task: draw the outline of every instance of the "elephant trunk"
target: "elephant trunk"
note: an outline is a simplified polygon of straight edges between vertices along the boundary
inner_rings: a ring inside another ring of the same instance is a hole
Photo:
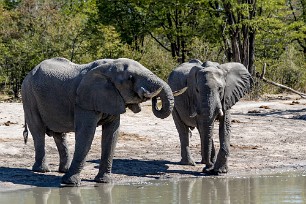
[[[222,117],[224,114],[222,110],[221,102],[219,98],[213,97],[208,97],[203,103],[202,101],[202,106],[200,106],[198,110],[199,116],[198,120],[199,122],[198,126],[201,138],[201,146],[202,162],[206,165],[203,171],[205,172],[209,172],[210,171],[214,168],[214,164],[216,160],[216,153],[214,144],[213,139],[213,132],[214,122],[217,117]]]
[[[201,147],[202,163],[203,163],[207,166],[205,167],[208,171],[211,168],[213,168],[214,163],[216,159],[216,154],[214,145],[213,140],[213,130],[214,124],[213,120],[207,118],[203,118],[199,121],[201,121],[199,125],[199,130],[201,138]]]
[[[162,89],[159,93],[159,94],[152,98],[152,110],[155,116],[159,118],[163,119],[169,116],[171,113],[173,109],[174,103],[174,97],[171,89],[168,84],[164,83],[166,82],[161,82],[161,85]],[[160,98],[161,100],[161,108],[158,108],[157,99]]]
[[[211,91],[207,94],[202,94],[200,100],[199,106],[197,106],[197,114],[202,115],[204,115],[211,121],[215,120],[215,118],[219,117],[224,115],[221,100],[220,95],[218,92],[214,91]]]

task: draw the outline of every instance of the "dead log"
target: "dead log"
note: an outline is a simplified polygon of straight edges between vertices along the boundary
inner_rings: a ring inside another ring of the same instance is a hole
[[[266,64],[265,62],[262,70],[262,71],[261,75],[258,71],[256,74],[256,77],[269,84],[285,89],[290,91],[301,96],[302,98],[306,98],[306,94],[295,90],[289,87],[275,82],[265,78],[264,76],[266,72]]]

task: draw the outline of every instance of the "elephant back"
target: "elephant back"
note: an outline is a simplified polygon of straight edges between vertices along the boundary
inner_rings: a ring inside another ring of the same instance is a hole
[[[51,58],[53,59],[48,59],[43,61],[34,68],[30,73],[34,78],[37,77],[43,78],[45,80],[51,79],[54,80],[54,79],[63,80],[63,81],[76,76],[79,74],[79,65],[71,62],[68,60],[64,58]],[[35,81],[37,80],[36,78]]]

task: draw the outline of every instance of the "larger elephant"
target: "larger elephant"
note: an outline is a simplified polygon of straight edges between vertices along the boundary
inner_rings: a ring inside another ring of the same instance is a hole
[[[25,78],[23,82],[21,91],[26,124],[24,136],[27,140],[27,125],[33,137],[35,149],[35,162],[32,169],[39,172],[45,172],[50,170],[46,161],[45,146],[45,134],[53,136],[59,152],[60,157],[59,172],[66,172],[62,179],[62,183],[68,184],[79,185],[81,180],[79,175],[85,163],[85,159],[93,141],[95,131],[97,126],[102,125],[102,150],[99,171],[95,179],[96,182],[110,182],[113,157],[118,135],[120,120],[120,114],[124,113],[127,107],[137,114],[141,109],[139,104],[152,98],[152,109],[155,116],[162,119],[168,117],[173,109],[174,97],[170,87],[163,81],[146,68],[139,63],[130,59],[123,58],[117,59],[102,59],[86,64],[75,64],[64,58],[54,58],[45,60],[36,66]],[[75,132],[75,152],[71,163],[67,146],[65,132]],[[162,102],[162,108],[157,107],[157,98],[160,98]]]
[[[178,131],[181,145],[181,164],[195,165],[190,152],[189,141],[189,137],[191,133],[190,129],[197,128],[199,132],[201,140],[201,151],[202,161],[205,165],[203,172],[213,174],[226,173],[228,170],[228,157],[230,152],[229,148],[230,144],[231,121],[230,116],[230,108],[251,89],[253,81],[251,76],[245,66],[239,63],[227,63],[219,65],[218,63],[208,61],[204,63],[198,60],[192,60],[182,64],[172,71],[168,79],[168,82],[172,90],[177,90],[186,86],[188,87],[187,91],[181,95],[175,97],[175,105],[172,113],[175,124]],[[214,122],[217,118],[219,121],[219,134],[220,146],[218,156],[216,153],[213,138],[213,132]]]

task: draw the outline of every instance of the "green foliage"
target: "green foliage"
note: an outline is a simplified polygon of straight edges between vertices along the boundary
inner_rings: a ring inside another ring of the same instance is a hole
[[[225,1],[215,0],[167,0],[163,1],[143,0],[88,0],[84,1],[74,0],[65,1],[59,0],[0,0],[0,81],[1,87],[12,91],[17,97],[24,76],[42,60],[53,57],[65,57],[76,63],[85,63],[102,58],[112,58],[127,57],[138,61],[162,78],[166,80],[170,71],[180,63],[196,57],[203,61],[209,60],[221,63],[228,61],[239,61],[251,66],[253,62],[259,70],[263,64],[267,62],[267,70],[266,77],[272,80],[302,91],[306,91],[306,4],[304,0],[229,0]],[[281,90],[264,85],[260,93],[265,91],[276,92]]]
[[[70,1],[70,4],[64,4],[60,1],[46,1],[24,0],[14,9],[5,9],[2,5],[0,15],[0,72],[5,76],[1,77],[1,82],[13,90],[17,97],[23,79],[27,72],[32,69],[40,62],[45,59],[53,57],[65,57],[77,63],[86,63],[98,58],[111,57],[117,57],[120,52],[120,39],[118,39],[111,44],[109,42],[113,40],[117,33],[113,28],[99,25],[92,26],[92,22],[90,20],[94,19],[95,11],[95,1],[87,1],[80,4],[80,1]]]
[[[260,14],[255,22],[257,30],[256,46],[257,66],[261,68],[263,63],[267,63],[267,70],[266,77],[271,80],[301,91],[306,91],[306,47],[302,47],[306,45],[305,28],[306,24],[302,17],[302,13],[300,13],[301,7],[293,7],[293,5],[297,6],[299,1],[290,1],[286,2],[282,0],[276,0],[272,1],[262,1],[259,7]],[[269,92],[278,93],[284,91],[278,87],[264,86],[264,91]]]
[[[139,44],[143,39],[147,21],[146,23],[143,19],[143,14],[141,11],[142,9],[137,5],[139,4],[141,5],[147,1],[133,1],[119,0],[115,1],[109,0],[101,0],[97,2],[97,7],[99,11],[98,14],[100,22],[105,25],[111,25],[115,27],[117,32],[119,33],[123,42],[126,43],[136,49],[139,49]]]
[[[1,0],[0,3],[5,9],[10,10],[14,9],[20,4],[21,0]]]
[[[144,42],[144,49],[142,52],[141,59],[140,57],[139,62],[149,69],[154,73],[164,80],[167,81],[167,79],[170,73],[179,63],[172,57],[170,53],[166,51],[157,44],[150,38],[146,38]]]
[[[205,5],[200,1],[188,1],[184,0],[176,1],[171,0],[163,1],[142,0],[144,1],[124,0],[115,1],[107,0],[98,1],[99,17],[100,21],[105,24],[114,26],[120,34],[122,41],[130,45],[132,49],[141,50],[143,46],[145,36],[151,36],[162,48],[171,53],[172,57],[177,58],[182,58],[182,61],[185,61],[186,54],[190,47],[189,47],[192,37],[200,36],[202,32],[201,28],[198,26],[202,12],[201,5]]]
[[[190,49],[188,53],[188,58],[191,59],[199,59],[204,62],[205,61],[213,61],[220,62],[220,63],[224,62],[224,53],[218,45],[221,45],[208,42],[204,39],[199,38],[197,37],[193,37],[190,45]]]
[[[296,50],[295,46],[291,45],[283,52],[279,59],[267,61],[267,70],[266,77],[271,80],[282,84],[305,92],[306,90],[306,63],[303,54]],[[266,91],[278,93],[283,91],[282,89],[275,87],[266,87]]]

